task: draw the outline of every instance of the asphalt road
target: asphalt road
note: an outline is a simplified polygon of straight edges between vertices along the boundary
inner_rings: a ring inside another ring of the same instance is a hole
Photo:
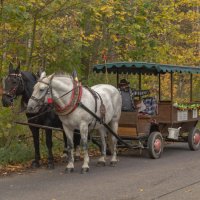
[[[151,200],[155,199],[164,200],[196,200],[200,199],[200,151],[194,152],[189,150],[187,144],[177,143],[165,147],[163,155],[160,159],[154,160],[149,158],[144,150],[141,157],[138,152],[128,152],[124,153],[119,156],[120,161],[116,167],[111,167],[108,165],[104,167],[100,167],[96,166],[96,159],[92,159],[90,165],[90,172],[87,174],[80,174],[81,162],[75,163],[75,171],[71,174],[64,174],[65,165],[57,165],[55,170],[38,169],[34,171],[29,171],[22,174],[21,175],[15,174],[8,177],[0,177],[0,200]]]

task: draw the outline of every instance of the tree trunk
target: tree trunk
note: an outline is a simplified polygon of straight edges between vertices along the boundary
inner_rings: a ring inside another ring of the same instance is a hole
[[[83,43],[81,50],[82,54],[81,55],[81,64],[84,68],[83,72],[85,77],[86,77],[87,81],[89,77],[90,68],[90,64],[89,53],[90,49],[86,46]],[[91,25],[89,19],[88,21],[84,20],[83,27],[82,27],[84,31],[86,36],[90,35],[91,29]],[[85,15],[87,16],[86,13]]]
[[[32,58],[32,56],[34,49],[35,40],[36,30],[37,19],[36,14],[33,19],[32,35],[32,36],[30,40],[30,49],[28,58],[27,63],[28,70],[32,71],[31,70],[32,68],[31,64]],[[29,45],[28,43],[28,47],[29,49]],[[28,42],[29,44],[29,41]]]
[[[1,0],[0,4],[1,2],[1,8],[0,15],[2,20],[1,21],[0,28],[1,26],[1,35],[2,39],[1,37],[1,43],[0,48],[1,46],[0,55],[0,74],[2,74],[3,66],[3,58],[4,52],[3,54],[4,46],[4,30],[5,28],[3,20],[3,0]]]
[[[84,75],[88,81],[89,74],[90,62],[88,57],[86,56],[82,56],[81,59],[81,64],[84,68],[83,73],[84,71]],[[84,51],[85,47],[82,47],[82,51]],[[87,51],[86,49],[85,51]]]

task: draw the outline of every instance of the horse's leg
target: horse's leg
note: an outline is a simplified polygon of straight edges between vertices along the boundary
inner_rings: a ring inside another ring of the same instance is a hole
[[[52,130],[47,129],[45,130],[46,134],[46,145],[48,149],[48,159],[47,168],[50,169],[54,169],[54,162],[52,150],[52,145],[53,147],[52,140]]]
[[[111,149],[112,157],[110,161],[110,164],[113,166],[115,166],[117,162],[117,140],[114,136],[109,133],[109,137],[111,138],[109,138],[111,142],[111,147],[110,147]],[[117,133],[118,129],[118,122],[116,121],[112,121],[111,123],[110,121],[110,126],[115,133]]]
[[[74,130],[74,138],[73,138],[75,153],[75,160],[80,160],[80,138],[81,140],[80,131],[78,130]],[[64,132],[63,132],[64,148],[64,149],[63,153],[62,158],[67,158],[67,138]]]
[[[81,138],[80,131],[78,130],[74,130],[74,140],[73,138],[74,142],[75,154],[75,160],[80,160],[80,142]]]
[[[67,162],[67,138],[65,133],[63,130],[63,134],[64,148],[62,158],[64,158]]]
[[[88,125],[83,123],[80,126],[80,131],[82,144],[84,156],[84,163],[83,163],[81,172],[84,173],[88,172],[89,170],[89,162],[88,147],[88,143],[87,145],[88,137]]]
[[[106,144],[105,137],[106,131],[104,127],[103,127],[98,130],[100,134],[101,138],[101,156],[98,160],[98,164],[105,166],[106,160],[105,161],[106,155]]]
[[[30,129],[32,133],[34,145],[35,155],[35,160],[33,160],[31,165],[33,168],[37,168],[40,167],[40,162],[39,164],[40,158],[40,154],[39,139],[39,128],[29,126]]]
[[[73,136],[73,131],[72,131],[69,129],[63,124],[63,128],[65,132],[67,139],[67,149],[68,159],[68,163],[66,167],[65,172],[69,173],[73,172],[74,168],[74,157],[73,150],[74,152]]]

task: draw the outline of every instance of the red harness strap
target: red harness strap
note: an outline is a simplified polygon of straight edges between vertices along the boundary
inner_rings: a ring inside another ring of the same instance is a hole
[[[72,91],[72,92],[69,103],[64,107],[63,108],[56,104],[55,105],[56,111],[58,115],[65,115],[69,114],[75,110],[78,106],[79,102],[81,101],[82,93],[82,85],[76,81],[74,81],[74,85]]]
[[[80,101],[81,101],[82,93],[82,85],[79,85],[79,93],[78,98],[75,105],[74,106],[74,107],[71,112],[72,112],[77,108]]]

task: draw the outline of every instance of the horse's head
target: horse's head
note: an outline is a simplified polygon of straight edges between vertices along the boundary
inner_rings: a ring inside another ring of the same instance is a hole
[[[22,78],[22,75],[20,69],[20,62],[16,68],[14,68],[12,63],[10,63],[9,67],[9,71],[7,77],[6,76],[3,80],[3,91],[2,102],[3,106],[7,107],[12,106],[13,102],[14,99],[19,95],[23,93],[24,89],[24,82]]]
[[[47,103],[47,98],[49,97],[50,93],[51,81],[53,77],[53,75],[51,75],[47,77],[45,72],[43,72],[40,77],[40,78],[34,87],[34,89],[31,98],[29,100],[27,108],[27,112],[30,113],[35,113],[39,112],[42,107]]]

